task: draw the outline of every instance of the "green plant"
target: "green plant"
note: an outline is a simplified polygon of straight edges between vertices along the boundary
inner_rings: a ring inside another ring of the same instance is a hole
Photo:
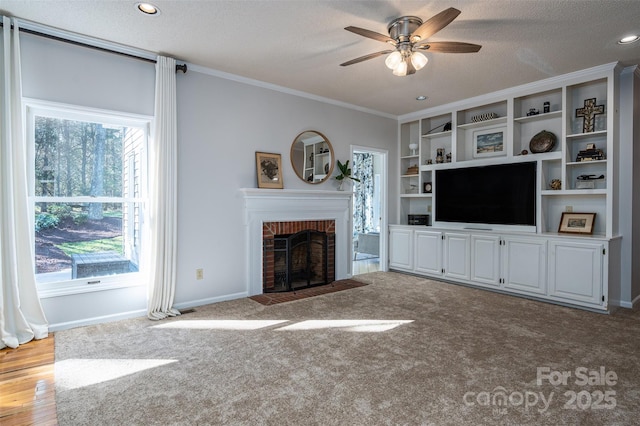
[[[67,204],[50,204],[47,208],[47,212],[55,216],[60,220],[70,216],[71,214],[71,207]]]
[[[76,213],[74,211],[74,214],[72,214],[73,221],[75,225],[81,225],[87,222],[88,218],[88,213],[84,212],[80,212]]]
[[[36,214],[35,227],[36,232],[46,229],[56,227],[59,223],[59,218],[51,213],[46,212],[42,213]]]
[[[337,160],[337,165],[340,172],[341,173],[334,178],[339,181],[343,181],[345,179],[350,179],[357,182],[360,182],[360,180],[351,176],[352,172],[351,168],[349,168],[349,160],[347,160],[344,164],[339,161],[341,160]]]

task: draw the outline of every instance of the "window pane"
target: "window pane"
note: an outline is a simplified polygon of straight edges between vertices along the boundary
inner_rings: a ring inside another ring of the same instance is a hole
[[[141,203],[71,203],[37,202],[35,206],[36,239],[35,243],[36,277],[38,283],[64,281],[89,277],[127,273],[138,271],[140,251],[140,225]]]
[[[127,164],[139,165],[142,145],[144,140],[144,129],[121,126],[113,126],[100,123],[36,116],[34,132],[35,138],[35,182],[34,195],[39,196],[55,196],[60,197],[83,196],[96,196],[121,197],[129,177],[135,179],[139,178],[139,167],[128,169]]]

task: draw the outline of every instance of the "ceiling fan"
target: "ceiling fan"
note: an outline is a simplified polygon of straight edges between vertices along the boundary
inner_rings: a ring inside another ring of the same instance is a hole
[[[390,54],[385,61],[386,66],[393,70],[393,74],[399,76],[411,75],[425,66],[428,60],[419,50],[446,53],[469,53],[478,52],[482,46],[475,44],[449,41],[439,42],[427,42],[428,38],[448,25],[462,12],[454,8],[448,8],[424,22],[419,17],[411,16],[402,16],[392,21],[388,26],[389,37],[385,35],[369,30],[349,25],[346,30],[362,36],[387,43],[395,47],[395,49],[386,50],[362,56],[340,64],[342,66],[347,66],[378,57],[386,54]]]

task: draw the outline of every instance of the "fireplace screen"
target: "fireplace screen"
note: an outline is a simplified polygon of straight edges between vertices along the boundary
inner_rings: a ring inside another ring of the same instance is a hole
[[[313,230],[304,230],[294,234],[276,235],[271,239],[264,239],[263,253],[265,277],[264,292],[276,292],[289,291],[329,283],[328,264],[328,238],[327,233]]]

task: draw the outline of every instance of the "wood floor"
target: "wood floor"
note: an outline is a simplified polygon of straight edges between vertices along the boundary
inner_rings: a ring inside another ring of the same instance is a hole
[[[29,425],[57,425],[54,380],[54,337],[51,333],[48,338],[30,342],[20,346],[16,349],[0,349],[0,424],[4,426]]]

